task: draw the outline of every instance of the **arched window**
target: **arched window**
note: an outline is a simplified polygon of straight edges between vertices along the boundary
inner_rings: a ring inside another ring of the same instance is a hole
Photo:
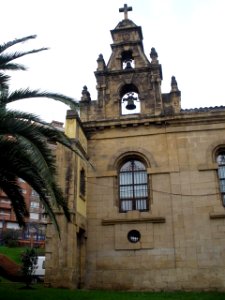
[[[120,208],[120,212],[125,212],[133,210],[146,211],[149,209],[148,192],[148,178],[146,168],[144,164],[140,161],[136,159],[130,159],[125,162],[122,166],[119,171],[119,192]]]
[[[221,193],[223,206],[225,206],[225,150],[221,151],[219,151],[216,158],[218,165],[218,175],[220,183],[220,191]]]

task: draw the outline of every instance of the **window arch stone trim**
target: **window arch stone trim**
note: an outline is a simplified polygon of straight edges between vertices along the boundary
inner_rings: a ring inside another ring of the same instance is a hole
[[[218,151],[224,149],[225,151],[225,140],[223,139],[219,139],[221,140],[218,140],[209,145],[207,149],[206,148],[205,158],[205,162],[202,164],[198,165],[198,170],[201,171],[216,170],[218,169],[218,165],[216,161],[216,153],[217,155]]]
[[[216,163],[216,154],[220,149],[224,149],[225,151],[225,140],[223,139],[219,140],[216,140],[218,141],[214,142],[207,148],[206,153],[205,161],[209,163]]]
[[[125,147],[116,152],[111,158],[107,167],[107,170],[111,171],[112,170],[117,170],[118,166],[122,163],[123,160],[130,156],[134,156],[140,159],[145,163],[147,169],[148,168],[153,167],[157,167],[157,164],[152,154],[148,151],[140,147]]]

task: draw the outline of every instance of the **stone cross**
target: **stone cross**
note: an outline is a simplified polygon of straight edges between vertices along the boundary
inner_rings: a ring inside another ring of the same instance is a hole
[[[123,8],[119,8],[119,12],[124,12],[124,19],[128,19],[128,11],[132,11],[132,7],[128,7],[127,4],[126,5],[125,3]]]

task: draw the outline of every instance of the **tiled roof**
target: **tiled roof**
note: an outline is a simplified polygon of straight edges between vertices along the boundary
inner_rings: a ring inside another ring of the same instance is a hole
[[[219,111],[223,111],[225,110],[225,106],[217,106],[213,107],[205,107],[195,108],[185,109],[181,109],[181,113],[187,113],[208,112]]]

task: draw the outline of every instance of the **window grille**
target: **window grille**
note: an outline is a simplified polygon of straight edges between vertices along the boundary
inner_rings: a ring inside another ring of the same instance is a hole
[[[80,172],[80,195],[83,197],[85,197],[86,189],[85,175],[85,171],[82,169]]]
[[[132,243],[136,243],[140,241],[141,235],[139,231],[135,230],[130,230],[132,231],[129,231],[127,236],[128,240]]]
[[[146,211],[148,210],[148,178],[147,174],[146,169],[143,163],[137,160],[131,159],[124,164],[120,169],[119,176],[119,188],[120,208],[120,212],[124,212],[133,210]]]
[[[225,206],[225,152],[221,152],[217,157],[218,169],[218,175],[220,183],[220,191],[221,193],[223,206]]]

